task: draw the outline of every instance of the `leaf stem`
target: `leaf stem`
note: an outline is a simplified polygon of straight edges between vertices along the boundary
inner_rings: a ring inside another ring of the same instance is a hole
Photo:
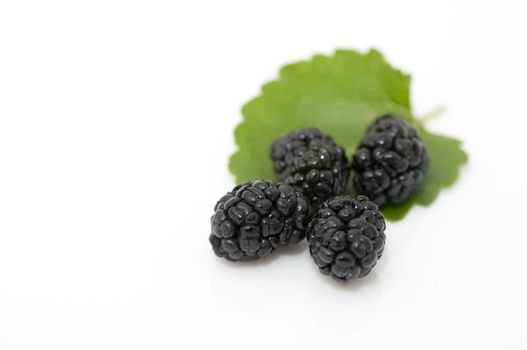
[[[434,119],[438,117],[446,111],[446,110],[445,106],[441,105],[421,116],[416,118],[421,125],[423,125]]]

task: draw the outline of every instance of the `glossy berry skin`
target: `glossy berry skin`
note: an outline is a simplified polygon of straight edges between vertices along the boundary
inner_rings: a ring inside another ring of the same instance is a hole
[[[348,196],[341,196],[328,200],[321,205],[309,225],[307,231],[310,253],[322,274],[330,276],[338,281],[345,281],[366,276],[371,271],[384,251],[385,241],[385,221],[376,204],[368,200],[366,196],[361,195],[355,198]]]
[[[330,136],[325,135],[315,128],[308,128],[293,131],[282,138],[274,142],[271,147],[271,156],[275,171],[280,180],[300,191],[306,196],[312,206],[315,207],[326,199],[343,193],[346,187],[349,176],[349,168],[347,159],[343,148],[337,145]]]
[[[215,254],[230,261],[241,261],[257,259],[269,255],[280,245],[293,245],[304,239],[309,212],[309,206],[304,196],[288,185],[265,180],[254,180],[237,186],[221,198],[214,207],[215,214],[211,217],[211,232],[209,239]]]
[[[366,135],[353,155],[352,168],[355,173],[353,180],[354,186],[358,193],[366,195],[381,206],[387,203],[399,203],[405,200],[424,178],[428,165],[428,154],[427,149],[416,129],[397,117],[390,115],[386,115],[377,119],[368,129]]]

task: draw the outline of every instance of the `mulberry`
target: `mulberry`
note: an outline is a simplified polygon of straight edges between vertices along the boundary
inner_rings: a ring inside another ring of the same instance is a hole
[[[329,198],[343,193],[346,187],[349,175],[349,168],[344,149],[336,144],[331,137],[323,134],[318,129],[312,128],[295,130],[284,137],[274,142],[271,147],[271,157],[274,164],[274,169],[280,180],[302,192],[314,207]]]
[[[310,253],[322,274],[329,275],[339,281],[344,281],[365,276],[371,271],[384,251],[385,241],[385,221],[376,204],[368,200],[366,196],[361,196],[354,198],[347,196],[340,196],[323,203],[309,225],[307,231]]]
[[[212,232],[209,237],[214,253],[218,256],[231,261],[237,261],[252,260],[269,255],[280,245],[290,245],[298,243],[305,237],[305,231],[309,214],[309,206],[304,196],[287,184],[275,183],[271,181],[255,180],[237,186],[221,198],[214,207],[215,212],[211,219]]]
[[[391,115],[386,115],[377,119],[368,129],[366,135],[360,144],[352,159],[352,168],[355,173],[353,181],[356,190],[361,194],[366,195],[379,205],[383,205],[387,203],[399,203],[405,200],[423,179],[428,165],[428,155],[427,148],[418,134],[416,129],[401,119]]]

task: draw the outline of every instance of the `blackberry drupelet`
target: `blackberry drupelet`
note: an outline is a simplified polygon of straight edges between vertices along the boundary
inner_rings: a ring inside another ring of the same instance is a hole
[[[310,253],[322,274],[329,275],[339,281],[344,281],[365,276],[371,271],[383,253],[385,242],[385,221],[376,204],[372,202],[365,196],[361,195],[355,198],[348,196],[341,196],[328,200],[321,205],[308,227],[307,231]]]
[[[399,203],[405,200],[423,179],[428,165],[428,153],[425,145],[415,129],[400,118],[390,115],[386,115],[377,119],[368,129],[366,134],[352,158],[352,168],[355,173],[353,181],[356,190],[360,193],[368,196],[379,205],[383,205],[387,203]]]
[[[303,195],[288,185],[271,181],[255,180],[237,186],[221,198],[215,205],[215,212],[211,219],[212,232],[209,237],[214,253],[218,256],[231,261],[237,261],[252,260],[269,255],[280,245],[291,245],[300,242],[305,236],[305,231],[309,214],[309,207],[307,201]]]
[[[280,180],[292,186],[303,193],[315,208],[327,198],[343,193],[346,187],[349,175],[349,168],[344,149],[336,144],[330,136],[325,135],[315,128],[294,130],[281,139],[274,142],[271,147],[271,157],[274,164],[274,169]]]

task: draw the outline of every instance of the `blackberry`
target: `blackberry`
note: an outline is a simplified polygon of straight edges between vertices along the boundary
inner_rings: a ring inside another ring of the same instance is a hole
[[[211,219],[211,226],[212,232],[209,237],[214,253],[218,256],[231,261],[237,261],[252,260],[269,255],[280,245],[290,245],[298,243],[304,238],[309,212],[309,207],[304,196],[288,185],[271,181],[255,180],[237,186],[221,198],[214,207],[215,212]]]
[[[322,274],[329,275],[340,282],[364,276],[368,274],[376,264],[383,252],[385,243],[385,221],[376,204],[372,202],[365,196],[359,195],[355,199],[349,196],[340,196],[325,202],[320,206],[312,221],[308,224],[307,235],[310,253]]]
[[[294,130],[281,139],[274,142],[271,147],[271,157],[274,164],[274,169],[280,180],[292,186],[303,193],[314,207],[329,197],[341,194],[345,190],[349,175],[349,168],[344,149],[336,144],[330,136],[325,135],[315,128]]]
[[[352,158],[352,168],[355,173],[353,182],[357,191],[368,196],[379,205],[383,205],[387,203],[399,203],[405,200],[423,179],[428,165],[428,153],[426,147],[415,128],[411,126],[401,119],[392,115],[386,115],[377,119],[368,129],[366,134]]]

